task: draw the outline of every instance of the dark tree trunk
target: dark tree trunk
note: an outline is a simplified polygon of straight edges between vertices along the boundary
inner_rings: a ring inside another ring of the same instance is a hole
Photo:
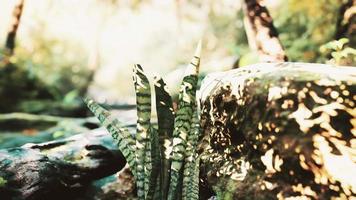
[[[259,0],[244,0],[243,6],[245,15],[244,24],[245,22],[245,28],[248,39],[249,46],[254,50],[258,52],[260,56],[260,60],[264,62],[280,62],[287,61],[288,59],[282,45],[279,40],[278,35],[277,29],[273,26],[273,21],[266,7],[261,5]]]
[[[348,0],[340,6],[340,7],[337,19],[335,34],[335,39],[337,40],[341,38],[345,37],[350,39],[351,44],[355,44],[356,42],[354,38],[355,38],[356,31],[356,17],[355,12],[351,10],[355,8],[356,4],[356,0]]]
[[[7,34],[5,47],[9,54],[12,55],[15,47],[15,41],[17,32],[20,22],[23,10],[24,2],[24,0],[18,0],[17,4],[15,6],[12,16],[12,18],[9,30]]]

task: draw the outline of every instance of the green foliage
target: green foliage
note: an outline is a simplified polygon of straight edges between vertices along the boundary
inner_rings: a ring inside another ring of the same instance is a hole
[[[231,10],[231,6],[224,6],[224,2],[215,1],[211,1],[208,3],[210,7],[208,15],[209,23],[209,32],[211,33],[211,37],[207,41],[213,41],[218,40],[215,51],[219,51],[218,47],[220,46],[227,50],[230,55],[237,55],[239,58],[250,52],[247,37],[244,29],[243,20],[244,16],[243,12],[237,12],[237,14],[235,10]],[[255,59],[253,63],[259,61]]]
[[[37,34],[32,38],[35,42],[32,47],[29,49],[20,45],[15,49],[15,54],[10,56],[6,53],[4,49],[0,50],[0,96],[7,97],[2,99],[0,108],[0,112],[11,112],[15,111],[19,112],[42,113],[59,114],[60,110],[75,109],[80,109],[83,105],[80,96],[82,96],[86,90],[91,75],[89,71],[84,68],[87,58],[76,53],[83,51],[78,45],[71,45],[65,42],[45,37]],[[53,105],[57,108],[52,109]],[[48,105],[49,101],[51,105]]]
[[[7,182],[3,177],[0,177],[0,188],[5,186]]]
[[[39,99],[51,99],[52,97],[50,93],[43,87],[43,83],[36,77],[31,75],[26,69],[20,68],[14,64],[8,61],[8,59],[5,55],[1,61],[0,59],[0,96],[4,97],[6,98],[1,98],[0,102],[0,112],[9,112],[13,110],[16,106],[24,100]]]
[[[87,63],[86,62],[87,58],[83,48],[79,45],[41,35],[34,35],[30,38],[35,41],[31,49],[25,48],[20,45],[16,50],[15,55],[12,59],[14,64],[26,70],[30,74],[39,78],[48,88],[50,92],[57,100],[62,99],[64,95],[75,90],[80,91],[87,86],[87,80],[90,72],[86,68]]]
[[[332,57],[329,62],[336,65],[352,65],[356,63],[356,49],[347,46],[349,42],[350,41],[346,38],[342,38],[339,40],[334,40],[325,44],[320,47],[320,51],[326,58],[329,54]]]
[[[327,42],[332,40],[334,36],[338,11],[339,7],[341,4],[341,0],[316,0],[312,1],[306,0],[290,0],[282,2],[280,9],[271,10],[273,15],[274,23],[277,28],[281,42],[285,48],[290,61],[317,62],[325,62],[327,58],[320,56],[319,47]]]
[[[174,115],[171,97],[167,91],[163,79],[159,78],[155,78],[154,84],[155,88],[157,117],[158,115],[158,130],[151,124],[151,94],[149,81],[140,65],[134,65],[134,82],[136,94],[137,106],[137,127],[136,134],[129,133],[117,119],[113,119],[108,111],[99,106],[97,103],[89,99],[84,99],[89,108],[98,118],[102,125],[106,127],[118,144],[118,148],[122,152],[128,163],[136,179],[137,193],[139,199],[168,199],[172,200],[181,199],[199,199],[199,160],[196,148],[200,132],[197,106],[195,97],[198,83],[198,73],[200,61],[200,53],[201,45],[199,44],[196,54],[187,69],[186,74],[182,82],[179,97],[179,110]]]
[[[239,65],[240,67],[247,66],[251,64],[257,63],[259,59],[258,54],[257,52],[251,51],[251,52],[243,54],[243,57],[242,55],[239,61]]]

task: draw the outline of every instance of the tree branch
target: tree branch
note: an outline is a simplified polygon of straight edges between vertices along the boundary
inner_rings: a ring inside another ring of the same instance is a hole
[[[355,7],[356,1],[354,0],[348,0],[340,6],[338,15],[337,20],[335,34],[334,38],[336,40],[340,39],[344,37],[347,37],[351,39],[351,35],[349,34],[356,34],[349,30],[352,29],[353,24],[352,21],[355,21],[356,5]]]
[[[20,22],[23,10],[24,2],[24,0],[18,0],[17,4],[15,6],[14,11],[13,9],[12,19],[9,30],[7,34],[5,48],[10,55],[12,55],[14,51],[15,45],[15,40],[19,24],[20,24]]]
[[[259,0],[244,0],[243,5],[245,16],[244,20],[246,33],[248,38],[248,42],[251,49],[255,50],[259,53],[261,61],[266,62],[283,62],[288,60],[286,54],[278,37],[277,29],[273,26],[273,21],[266,7],[261,5]]]

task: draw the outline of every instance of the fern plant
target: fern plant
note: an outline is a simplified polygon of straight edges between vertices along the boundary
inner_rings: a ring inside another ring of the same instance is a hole
[[[155,77],[154,84],[158,125],[158,130],[151,124],[151,91],[149,81],[140,65],[135,65],[133,78],[136,92],[137,114],[137,123],[136,134],[130,133],[119,120],[112,117],[108,111],[101,107],[94,101],[88,98],[84,100],[89,108],[109,132],[117,143],[119,149],[123,154],[136,180],[137,192],[138,199],[143,200],[155,199],[159,200],[163,199],[174,200],[192,200],[199,199],[199,159],[196,151],[199,135],[199,119],[196,101],[196,94],[200,59],[201,43],[199,42],[195,55],[191,62],[188,66],[181,85],[179,96],[178,109],[176,113],[173,112],[172,100],[170,95],[165,88],[166,85],[163,79]]]

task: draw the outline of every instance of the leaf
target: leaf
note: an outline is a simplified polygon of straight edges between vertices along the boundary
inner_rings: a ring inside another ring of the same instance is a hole
[[[117,143],[119,149],[123,154],[130,167],[130,168],[136,178],[136,174],[137,168],[136,170],[135,151],[135,141],[133,137],[126,127],[124,127],[117,119],[113,119],[111,115],[107,110],[103,108],[97,103],[95,101],[85,97],[84,101],[87,105],[88,107],[99,120],[100,122],[111,134],[113,138]]]
[[[7,180],[0,176],[0,188],[5,186],[7,184]]]
[[[133,73],[134,71],[133,79],[136,93],[137,113],[136,153],[137,171],[137,181],[138,199],[145,199],[145,191],[149,191],[150,178],[152,170],[151,151],[150,135],[150,131],[151,125],[150,126],[151,110],[151,96],[150,85],[148,79],[144,73],[142,67],[139,65],[134,65]]]
[[[190,131],[188,137],[186,153],[183,176],[183,192],[182,196],[183,200],[188,200],[199,199],[199,160],[198,155],[196,150],[198,142],[200,131],[200,126],[199,121],[198,110],[196,109],[194,113],[194,116],[192,122]]]
[[[171,158],[172,162],[171,167],[171,178],[169,190],[168,195],[168,200],[173,200],[177,199],[177,192],[180,186],[180,178],[182,175],[182,167],[184,162],[187,139],[188,133],[191,127],[192,117],[194,113],[196,97],[195,98],[197,87],[198,79],[198,75],[200,60],[201,42],[199,42],[195,55],[191,62],[187,67],[185,76],[182,82],[179,97],[179,108],[176,115],[174,126],[172,150]]]
[[[151,126],[150,128],[150,132],[151,154],[152,166],[151,173],[149,179],[149,187],[146,199],[148,200],[152,199],[156,199],[158,200],[162,199],[162,198],[159,192],[160,192],[159,177],[161,165],[161,157],[160,152],[159,137],[158,132],[155,128]]]
[[[75,100],[78,96],[78,90],[73,90],[69,92],[65,95],[65,96],[63,100],[63,103],[69,105],[71,105]]]
[[[173,106],[172,99],[167,90],[166,85],[162,78],[155,77],[154,81],[156,101],[156,105],[158,121],[158,129],[159,139],[161,154],[160,179],[161,191],[161,195],[163,199],[167,199],[168,188],[169,184],[170,164],[171,163],[169,159],[170,150],[169,146],[172,142],[171,138],[173,133],[174,123],[174,119]]]

